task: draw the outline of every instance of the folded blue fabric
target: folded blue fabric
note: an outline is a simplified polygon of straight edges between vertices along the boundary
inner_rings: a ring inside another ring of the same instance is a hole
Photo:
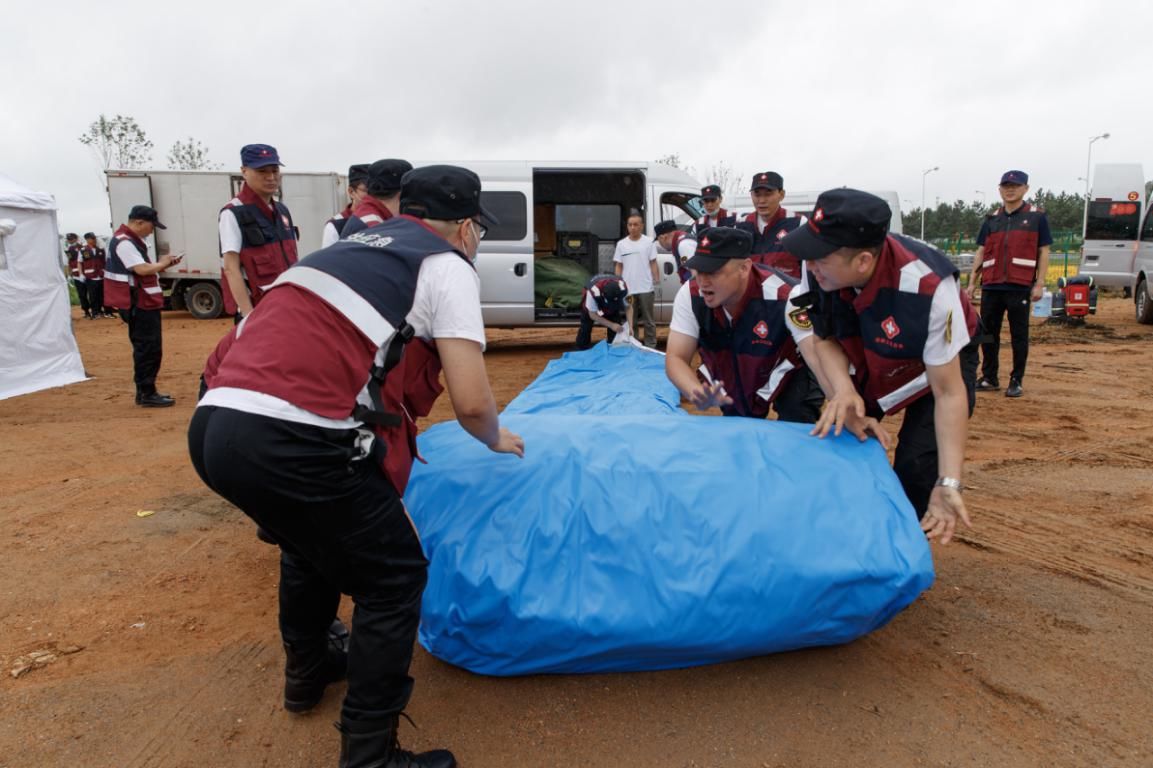
[[[433,426],[420,440],[428,465],[417,465],[405,498],[431,560],[419,640],[433,655],[474,672],[493,675],[649,670],[705,664],[803,647],[848,642],[885,624],[933,582],[931,555],[912,510],[878,443],[848,437],[817,440],[803,426],[741,418],[695,417],[684,414],[658,354],[604,345],[557,360],[506,409],[501,423],[526,438],[526,459],[491,453],[452,422]]]

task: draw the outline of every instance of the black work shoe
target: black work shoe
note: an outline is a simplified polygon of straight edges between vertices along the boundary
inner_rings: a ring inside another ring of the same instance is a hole
[[[320,701],[328,685],[346,678],[347,670],[348,631],[340,620],[335,620],[329,630],[324,644],[312,649],[298,651],[285,643],[286,657],[284,707],[288,712],[303,713],[314,708]]]
[[[1000,387],[999,382],[983,377],[976,382],[975,387],[976,391],[999,391]]]
[[[413,753],[400,747],[397,737],[397,727],[400,716],[394,715],[383,720],[358,721],[345,718],[336,726],[342,735],[339,768],[456,768],[455,756],[447,750],[436,750],[420,753]]]
[[[1008,387],[1005,392],[1005,396],[1011,398],[1018,398],[1023,396],[1023,391],[1020,382],[1011,379]]]
[[[175,401],[173,398],[167,395],[155,393],[149,394],[138,394],[136,397],[136,404],[143,407],[169,407],[174,405]]]

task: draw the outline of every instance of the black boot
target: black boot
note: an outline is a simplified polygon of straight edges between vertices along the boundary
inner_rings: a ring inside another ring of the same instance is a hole
[[[339,768],[454,768],[457,764],[452,753],[446,750],[437,750],[416,754],[401,748],[397,739],[398,714],[382,720],[357,721],[344,718],[337,726],[342,735]]]
[[[286,642],[284,646],[286,654],[284,707],[288,712],[301,713],[309,711],[319,703],[328,684],[345,679],[347,672],[347,631],[338,619],[329,630],[325,641],[318,646],[301,650],[295,649]],[[338,623],[344,632],[341,643],[333,633]]]

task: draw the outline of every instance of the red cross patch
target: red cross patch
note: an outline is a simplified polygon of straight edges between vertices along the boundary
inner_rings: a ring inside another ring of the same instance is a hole
[[[890,340],[899,335],[900,329],[894,318],[891,315],[881,323],[881,328]]]
[[[711,244],[710,243],[708,236],[705,236],[700,242],[701,247],[702,246],[707,247]]]
[[[823,220],[824,216],[823,209],[819,208],[814,211],[812,218],[814,222],[819,222]]]
[[[762,320],[753,328],[753,332],[760,338],[763,339],[767,338],[769,331],[767,323]]]

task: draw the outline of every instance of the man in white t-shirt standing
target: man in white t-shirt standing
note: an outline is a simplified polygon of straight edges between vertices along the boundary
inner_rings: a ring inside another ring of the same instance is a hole
[[[630,328],[638,328],[644,323],[644,345],[655,349],[657,342],[654,309],[655,299],[654,294],[655,286],[659,281],[657,254],[653,239],[644,234],[644,217],[634,210],[627,219],[627,236],[618,242],[613,256],[615,275],[622,278],[629,287],[629,307],[627,319]]]
[[[415,451],[416,419],[429,413],[445,381],[460,427],[491,450],[523,457],[524,440],[501,427],[483,359],[485,336],[477,274],[472,264],[488,224],[497,221],[480,206],[480,177],[455,166],[429,166],[408,172],[402,182],[400,215],[315,252],[284,272],[253,311],[218,346],[205,368],[206,391],[189,426],[189,450],[201,480],[268,531],[281,548],[280,627],[286,653],[284,707],[299,713],[316,707],[329,684],[347,676],[348,686],[341,714],[341,765],[365,767],[453,768],[453,754],[441,749],[415,755],[398,747],[395,731],[414,686],[409,673],[428,564],[402,499]],[[354,597],[355,607],[348,653],[328,645],[327,634],[343,593]]]

